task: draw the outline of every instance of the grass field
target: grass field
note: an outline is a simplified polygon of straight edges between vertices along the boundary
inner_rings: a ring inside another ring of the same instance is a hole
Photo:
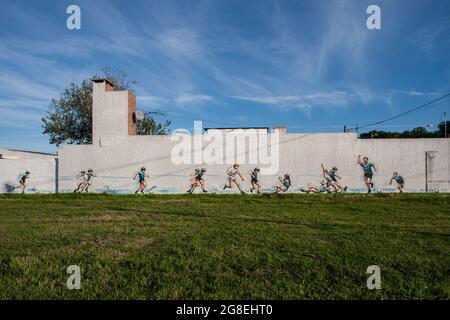
[[[0,299],[394,299],[450,299],[450,194],[377,194],[248,196],[228,195],[158,195],[134,196],[61,194],[57,195],[0,195]],[[80,265],[82,290],[68,290],[66,285],[68,265]],[[368,265],[378,265],[381,269],[382,290],[367,290]]]

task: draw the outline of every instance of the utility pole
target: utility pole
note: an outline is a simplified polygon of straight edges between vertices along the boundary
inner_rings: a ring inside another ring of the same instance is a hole
[[[444,137],[447,138],[448,138],[447,127],[447,112],[444,112]]]

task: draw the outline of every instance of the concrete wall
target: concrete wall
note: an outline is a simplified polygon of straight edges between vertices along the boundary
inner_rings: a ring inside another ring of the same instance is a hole
[[[81,169],[93,168],[97,175],[91,190],[121,193],[131,193],[138,185],[131,179],[140,167],[145,166],[151,176],[150,185],[154,192],[167,193],[176,193],[185,192],[189,185],[189,177],[195,168],[202,167],[207,168],[206,185],[210,191],[221,192],[226,179],[226,171],[234,161],[241,163],[241,171],[245,176],[244,188],[248,189],[249,183],[248,171],[257,165],[261,167],[262,185],[267,191],[272,190],[274,185],[278,183],[278,175],[289,173],[293,182],[292,193],[310,183],[317,184],[322,177],[321,162],[329,167],[337,166],[344,185],[354,192],[366,191],[362,182],[362,171],[356,160],[358,154],[367,155],[379,170],[375,176],[376,190],[395,191],[388,184],[393,171],[397,171],[405,178],[407,191],[423,191],[425,187],[425,152],[433,151],[429,166],[429,188],[449,192],[450,168],[450,139],[407,139],[361,140],[353,133],[327,134],[288,134],[284,127],[269,134],[265,130],[256,130],[254,134],[260,134],[257,141],[249,138],[240,152],[237,147],[235,153],[248,156],[244,159],[230,157],[228,153],[229,143],[221,142],[225,154],[218,153],[215,163],[197,154],[200,149],[208,155],[214,134],[228,133],[233,134],[236,130],[209,130],[204,136],[196,125],[196,136],[181,135],[173,136],[135,136],[129,134],[129,110],[134,110],[134,106],[130,108],[129,94],[125,91],[115,91],[107,81],[100,80],[93,83],[93,145],[78,146],[70,145],[63,146],[59,151],[60,169],[60,191],[72,191],[76,184],[75,177]],[[188,162],[178,162],[173,158],[180,145],[177,139],[185,136],[191,149],[187,157]],[[257,149],[258,158],[251,160],[249,154]],[[245,136],[252,130],[237,130]],[[266,146],[259,141],[268,141]],[[271,157],[262,157],[267,153]]]
[[[430,183],[430,189],[438,189],[442,191],[449,191],[450,169],[450,139],[414,139],[360,140],[352,133],[332,134],[323,134],[287,134],[279,136],[279,170],[268,175],[264,174],[266,165],[258,164],[262,169],[262,182],[264,189],[269,190],[278,182],[277,177],[284,173],[290,173],[293,184],[293,192],[310,183],[317,184],[322,175],[320,165],[323,161],[327,167],[337,166],[343,183],[349,186],[350,191],[359,192],[364,191],[361,168],[356,163],[357,154],[366,155],[379,168],[374,179],[377,190],[394,191],[393,187],[389,187],[388,183],[393,171],[397,171],[406,178],[406,191],[425,191],[425,151],[437,151],[430,165],[429,179],[435,181]],[[60,179],[61,191],[71,191],[77,182],[73,178],[82,169],[92,168],[98,175],[93,184],[93,190],[126,193],[133,191],[138,184],[132,180],[133,174],[142,166],[146,166],[151,177],[150,185],[155,193],[176,193],[185,192],[188,188],[190,175],[195,167],[203,167],[207,168],[206,185],[210,191],[221,192],[226,178],[226,171],[234,160],[223,157],[223,164],[175,164],[172,159],[172,151],[179,142],[175,141],[169,136],[130,136],[113,145],[99,147],[94,145],[78,146],[68,145],[59,150],[60,164]],[[257,164],[246,163],[242,163],[241,170],[247,180],[243,183],[246,190],[249,186],[248,171]],[[254,147],[246,144],[246,153]],[[207,143],[201,149],[205,150]]]
[[[368,156],[378,169],[374,177],[375,188],[381,191],[396,191],[388,183],[393,171],[398,171],[406,180],[406,191],[425,191],[425,152],[431,152],[428,162],[429,190],[450,191],[450,139],[405,139],[361,140],[353,133],[291,134],[280,129],[269,134],[264,130],[256,130],[257,141],[252,136],[245,138],[251,130],[238,131],[230,130],[223,141],[217,144],[223,147],[223,152],[214,152],[215,161],[211,161],[211,147],[223,132],[219,130],[212,130],[206,134],[162,136],[135,136],[130,129],[130,112],[135,112],[134,98],[126,91],[114,91],[113,85],[101,80],[93,83],[93,145],[63,145],[58,152],[59,164],[59,192],[70,192],[77,186],[76,175],[82,170],[92,168],[97,176],[93,181],[91,192],[131,193],[137,188],[137,182],[131,179],[141,166],[147,167],[150,178],[149,189],[156,193],[182,193],[188,189],[190,176],[195,168],[203,167],[207,168],[206,187],[213,192],[221,192],[226,179],[226,172],[233,162],[238,162],[245,177],[244,189],[249,190],[249,178],[248,171],[257,166],[261,167],[261,182],[265,191],[272,191],[280,175],[289,172],[293,185],[289,192],[295,192],[309,184],[318,184],[322,176],[321,165],[322,161],[327,167],[337,166],[343,185],[347,185],[350,191],[357,192],[366,191],[362,179],[362,171],[356,160],[358,154]],[[18,174],[31,170],[30,189],[41,192],[55,192],[55,160],[50,156],[23,155],[19,160],[0,160],[0,182],[5,193],[5,184],[17,184]],[[177,157],[182,140],[190,147],[184,162]],[[244,140],[243,148],[234,147],[230,149],[230,140],[237,137]],[[251,158],[252,151],[256,151],[256,158]],[[231,149],[235,152],[233,157],[228,153]],[[237,191],[228,189],[225,193]],[[202,129],[195,132],[202,133]]]
[[[55,155],[46,153],[27,151],[16,150],[6,149],[0,149],[0,160],[4,157],[8,158],[23,159],[37,159],[48,160],[52,160],[57,156]]]
[[[2,150],[3,154],[13,157],[13,156],[19,158],[14,160],[4,159],[0,159],[0,193],[5,193],[18,192],[18,190],[12,190],[10,186],[18,186],[20,176],[27,171],[31,172],[29,179],[27,179],[27,188],[26,192],[37,193],[35,192],[44,193],[55,192],[56,188],[56,165],[55,156],[36,153],[19,152],[6,150]]]
[[[343,178],[342,182],[355,192],[364,190],[362,183],[363,177],[361,167],[355,162],[358,154],[368,156],[369,160],[375,164],[378,170],[375,174],[374,178],[376,189],[388,191],[392,188],[388,184],[393,171],[397,171],[405,178],[407,191],[423,191],[425,187],[425,151],[436,151],[434,160],[429,163],[429,180],[434,180],[428,185],[443,191],[449,191],[450,169],[450,139],[373,139],[369,140],[359,139],[354,134],[318,134],[306,135],[286,134],[280,142],[286,144],[280,147],[282,157],[281,170],[294,173],[295,181],[300,185],[317,180],[320,171],[319,166],[322,161],[329,168],[337,165],[339,174]]]
[[[128,102],[129,96],[128,91],[107,91],[107,83],[103,82],[93,82],[93,105],[95,106],[93,109],[93,121],[96,125],[93,126],[93,144],[96,145],[104,145],[103,146],[115,143],[122,138],[128,136]]]

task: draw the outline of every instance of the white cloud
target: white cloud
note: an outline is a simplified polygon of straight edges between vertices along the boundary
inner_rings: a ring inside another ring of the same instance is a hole
[[[19,127],[28,128],[32,127],[39,128],[41,127],[41,119],[44,114],[37,112],[28,110],[15,108],[16,109],[4,108],[0,107],[0,112],[2,116],[0,124],[3,127],[13,127],[17,128]]]
[[[8,74],[2,71],[2,75],[0,78],[0,92],[4,96],[6,95],[18,97],[24,97],[33,98],[39,100],[49,100],[50,97],[55,97],[59,92],[53,87],[41,84],[38,82],[30,80],[22,76],[15,74]]]
[[[195,94],[183,94],[175,98],[175,103],[179,106],[189,105],[194,104],[203,104],[209,102],[211,102],[215,100],[212,96],[207,95]]]
[[[430,24],[418,30],[409,40],[428,55],[431,56],[434,51],[436,44],[443,42],[441,41],[447,42],[449,41],[447,36],[450,31],[450,20],[434,23]]]
[[[410,95],[413,96],[423,96],[424,94],[423,92],[415,91],[414,90],[407,93]]]
[[[308,113],[313,107],[344,107],[348,105],[352,96],[346,92],[342,91],[332,91],[330,92],[320,92],[302,95],[286,96],[270,96],[266,97],[238,96],[230,96],[235,99],[247,101],[259,104],[270,105],[286,111],[294,109],[300,109]]]
[[[47,109],[47,108],[49,104],[49,100],[32,99],[24,98],[21,97],[19,98],[6,99],[0,98],[0,107],[7,108],[14,108],[27,109],[25,108],[41,110]]]
[[[136,96],[137,102],[137,107],[159,107],[163,105],[167,104],[167,100],[163,98],[158,96],[146,95],[138,95]]]
[[[183,28],[179,29],[171,29],[157,36],[158,45],[161,46],[159,47],[168,53],[173,54],[177,54],[188,57],[195,57],[201,53],[202,51],[200,44],[198,42],[198,37],[197,33],[192,30],[188,28]]]

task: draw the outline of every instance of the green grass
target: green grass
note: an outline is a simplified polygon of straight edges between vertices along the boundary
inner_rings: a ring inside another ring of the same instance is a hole
[[[158,195],[148,196],[91,194],[87,195],[62,194],[58,195],[0,195],[0,299],[395,299],[450,299],[450,194],[301,195],[259,196],[217,195]],[[66,268],[73,264],[81,266],[82,290],[68,290],[66,286]],[[382,290],[368,290],[366,269],[370,264],[381,267]]]

